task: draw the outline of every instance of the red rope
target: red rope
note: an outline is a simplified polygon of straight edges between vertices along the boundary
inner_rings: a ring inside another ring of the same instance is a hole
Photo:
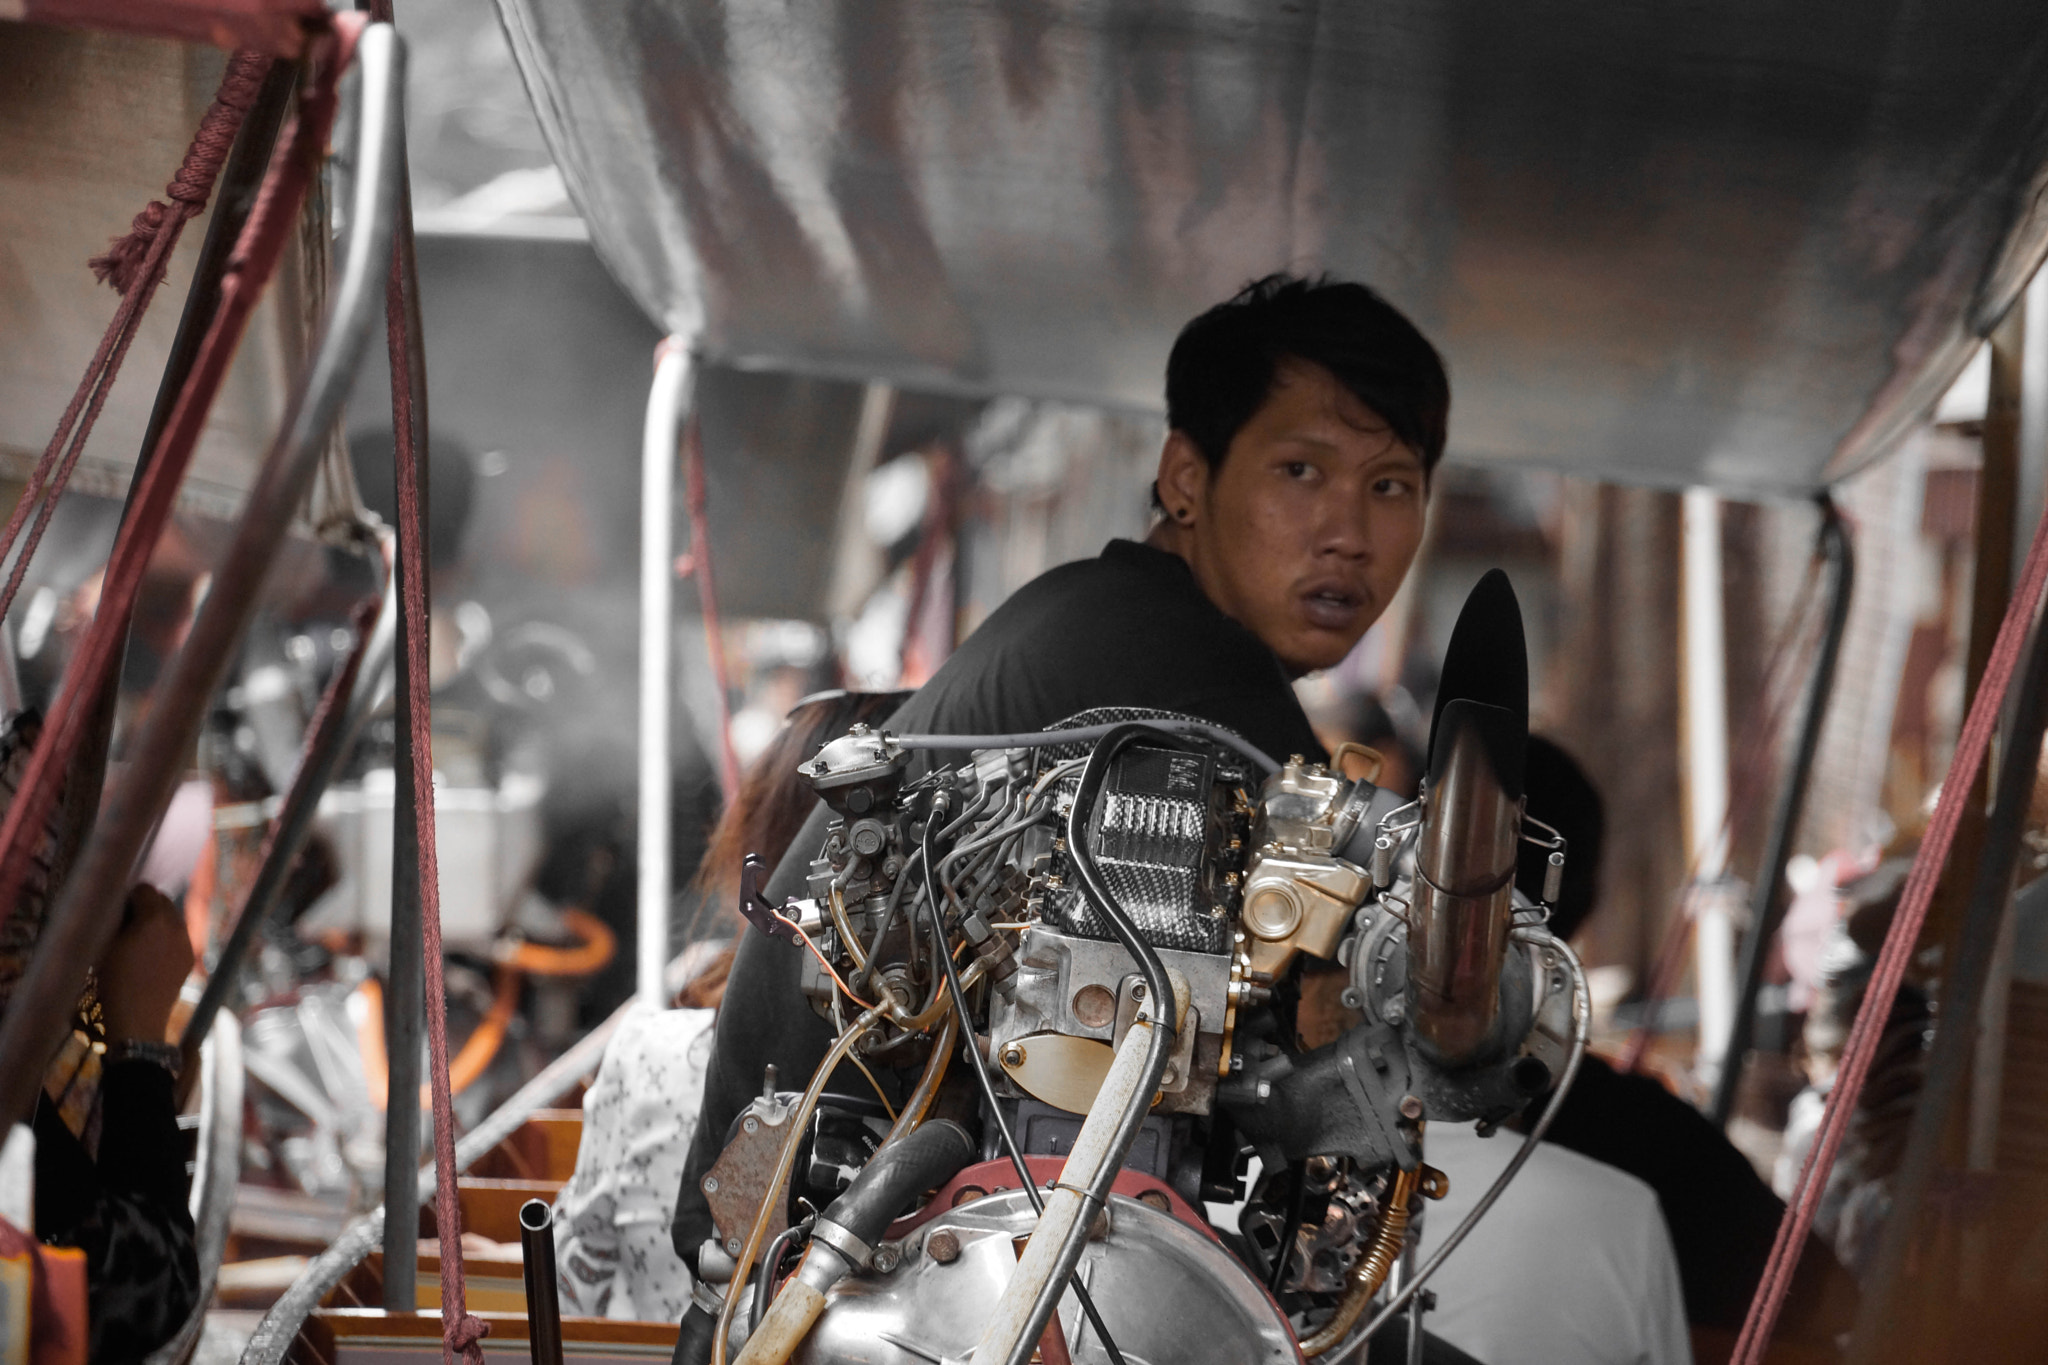
[[[322,158],[335,111],[337,79],[350,60],[362,24],[358,15],[337,15],[329,32],[317,38],[316,78],[309,83],[285,140],[286,154],[272,164],[224,273],[217,311],[150,461],[144,466],[106,566],[100,605],[67,671],[15,798],[0,821],[0,924],[11,914],[27,874],[33,850],[56,796],[54,777],[74,760],[87,716],[111,679],[146,566],[167,523],[178,485],[194,451],[200,430],[261,289],[275,269],[301,203]],[[159,234],[151,251],[168,251],[168,234]]]
[[[415,439],[420,427],[414,390],[412,303],[409,293],[413,233],[409,186],[401,186],[387,289],[387,346],[390,360],[400,575],[399,611],[407,658],[402,674],[407,695],[424,962],[424,988],[436,1177],[436,1221],[440,1259],[444,1365],[451,1365],[459,1352],[470,1365],[484,1365],[481,1339],[489,1333],[488,1323],[468,1312],[447,1036],[443,941],[439,899],[433,770],[426,551],[420,482],[420,454]],[[393,22],[391,0],[372,0],[371,15],[378,22]]]
[[[0,594],[0,618],[10,610],[25,573],[103,407],[156,290],[167,276],[167,262],[187,221],[203,210],[224,160],[272,65],[269,56],[241,51],[232,56],[220,86],[166,192],[172,204],[152,200],[134,220],[130,232],[88,263],[98,279],[122,291],[121,303],[0,536],[0,561],[13,551],[31,510],[37,518]]]
[[[739,784],[739,767],[731,733],[729,675],[713,573],[701,441],[698,425],[693,417],[689,424],[685,441],[686,508],[691,530],[690,563],[697,583],[709,655],[717,695],[720,745],[719,756],[721,786],[727,801],[735,798]]]
[[[1901,894],[1901,900],[1848,1037],[1817,1137],[1809,1152],[1730,1364],[1757,1365],[1762,1361],[1832,1167],[1877,1050],[1965,808],[1982,765],[2034,617],[2048,586],[2048,514],[2044,514],[1961,732],[1932,817]]]

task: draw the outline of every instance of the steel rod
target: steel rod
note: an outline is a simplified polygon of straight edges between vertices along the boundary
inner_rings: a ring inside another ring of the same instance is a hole
[[[403,612],[394,612],[397,665],[391,913],[385,1002],[387,1055],[385,1198],[387,1207],[401,1206],[421,1147],[422,1052],[425,1027],[425,960],[418,805],[434,796],[417,788],[414,741],[412,624]],[[394,448],[409,435],[416,462],[419,517],[412,533],[426,537],[430,523],[430,447],[423,333],[410,207],[409,178],[401,149],[396,217],[402,228],[392,233],[385,301],[393,400]],[[384,1226],[384,1307],[411,1312],[417,1305],[417,1228],[392,1219]],[[409,588],[404,554],[396,556],[392,574],[401,601]],[[403,337],[389,324],[399,315],[406,320]],[[427,547],[422,545],[419,563],[428,563]],[[419,585],[430,599],[430,584]]]
[[[1753,887],[1749,932],[1744,938],[1738,970],[1738,994],[1709,1115],[1716,1125],[1725,1126],[1732,1112],[1752,1036],[1767,948],[1777,934],[1787,909],[1785,870],[1805,807],[1805,800],[1818,750],[1847,623],[1855,579],[1854,549],[1845,524],[1830,498],[1824,493],[1819,501],[1822,518],[1818,545],[1830,568],[1830,594],[1820,652],[1810,679],[1795,753],[1775,812],[1768,844]]]
[[[1688,856],[1695,882],[1688,899],[1695,919],[1695,957],[1700,1015],[1697,1052],[1704,1073],[1717,1079],[1725,1053],[1736,996],[1734,922],[1729,898],[1704,891],[1724,878],[1728,853],[1729,753],[1720,501],[1710,490],[1694,488],[1683,494],[1683,609],[1681,689]]]

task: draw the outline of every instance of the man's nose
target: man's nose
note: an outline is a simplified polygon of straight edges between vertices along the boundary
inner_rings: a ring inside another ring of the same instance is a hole
[[[1371,555],[1372,541],[1369,519],[1365,511],[1355,500],[1346,498],[1340,503],[1335,499],[1323,509],[1317,525],[1314,545],[1315,553],[1345,559],[1365,559]]]

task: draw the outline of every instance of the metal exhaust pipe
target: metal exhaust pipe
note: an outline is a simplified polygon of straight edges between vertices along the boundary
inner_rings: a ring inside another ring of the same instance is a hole
[[[519,1216],[531,1358],[533,1365],[564,1365],[552,1206],[537,1197],[520,1206]]]
[[[1413,915],[1409,932],[1409,1007],[1416,1040],[1437,1065],[1449,1069],[1489,1060],[1497,1045],[1500,987],[1512,921],[1514,884],[1523,809],[1528,703],[1527,653],[1519,604],[1505,574],[1495,568],[1482,577],[1463,606],[1447,650],[1432,729],[1423,821],[1416,850]]]
[[[1417,847],[1417,873],[1409,942],[1411,1011],[1416,1037],[1442,1066],[1453,1068],[1483,1060],[1495,1039],[1501,975],[1508,946],[1522,809],[1522,755],[1526,725],[1509,710],[1460,699],[1447,705],[1439,718],[1424,819]]]

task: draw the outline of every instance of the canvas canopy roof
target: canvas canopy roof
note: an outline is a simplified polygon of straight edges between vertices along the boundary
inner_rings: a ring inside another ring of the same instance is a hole
[[[933,388],[1157,407],[1164,356],[1180,324],[1248,279],[1276,268],[1325,269],[1375,284],[1439,341],[1453,372],[1452,454],[1669,486],[1702,483],[1738,493],[1801,494],[1878,457],[1930,406],[2037,263],[2043,242],[2037,199],[2048,141],[2048,11],[2020,0],[1937,7],[1905,0],[1693,0],[1654,5],[1603,0],[1322,0],[498,0],[528,91],[601,256],[649,314],[717,359]]]

